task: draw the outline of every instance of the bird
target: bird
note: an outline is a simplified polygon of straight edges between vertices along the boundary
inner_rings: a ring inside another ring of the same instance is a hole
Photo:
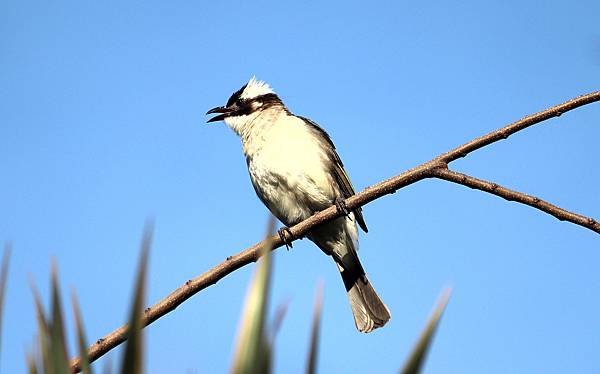
[[[312,230],[306,236],[326,254],[333,258],[341,275],[348,297],[357,330],[366,333],[385,325],[391,318],[390,312],[372,286],[358,257],[358,225],[366,234],[368,230],[360,207],[348,211],[343,200],[356,194],[331,138],[318,124],[308,118],[292,114],[269,84],[254,77],[231,95],[225,106],[220,106],[210,109],[206,114],[218,114],[208,119],[206,123],[222,121],[240,137],[252,185],[258,197],[264,204],[286,227],[279,230],[280,237],[288,245],[286,233],[291,234],[288,228],[333,205],[345,214]]]

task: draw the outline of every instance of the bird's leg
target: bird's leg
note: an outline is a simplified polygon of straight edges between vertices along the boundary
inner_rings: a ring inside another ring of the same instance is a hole
[[[292,241],[293,234],[291,232],[289,228],[284,226],[278,230],[278,234],[281,240],[286,247],[287,250],[289,251],[290,248],[293,248]]]
[[[347,207],[344,199],[340,197],[336,197],[334,201],[335,205],[337,209],[338,213],[340,213],[347,217],[349,216],[350,212]]]

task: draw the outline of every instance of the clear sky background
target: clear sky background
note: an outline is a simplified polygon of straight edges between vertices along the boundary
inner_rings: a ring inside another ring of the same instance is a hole
[[[0,240],[13,242],[0,368],[3,373],[25,372],[24,356],[35,340],[36,324],[28,277],[32,276],[47,302],[51,261],[56,260],[65,297],[75,288],[79,296],[89,339],[94,341],[126,321],[144,220],[155,219],[155,239],[151,250],[148,303],[154,303],[188,280],[262,238],[268,214],[251,188],[238,137],[222,123],[205,124],[205,111],[221,104],[253,75],[269,82],[292,111],[315,120],[331,134],[357,191],[403,171],[471,139],[534,112],[600,88],[599,1],[393,2],[286,3],[282,2],[44,2],[8,0],[0,3]],[[395,372],[402,364],[444,285],[455,287],[427,364],[427,373],[600,373],[600,235],[524,206],[444,181],[422,181],[363,208],[370,233],[361,237],[361,258],[374,285],[393,313],[388,326],[368,335],[356,332],[343,286],[333,262],[306,240],[276,252],[272,308],[289,301],[289,309],[277,339],[275,368],[281,373],[303,372],[316,283],[325,282],[324,312],[318,368],[323,373]],[[532,194],[582,214],[600,219],[599,168],[600,104],[593,104],[514,135],[453,164],[454,168]],[[229,365],[239,314],[253,265],[240,269],[147,328],[148,373],[225,372]],[[98,362],[97,369],[121,357],[118,349]]]

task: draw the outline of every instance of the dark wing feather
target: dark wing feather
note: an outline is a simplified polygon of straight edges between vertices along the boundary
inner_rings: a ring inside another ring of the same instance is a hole
[[[355,191],[345,170],[344,169],[343,164],[330,137],[321,127],[311,120],[301,116],[297,116],[306,123],[323,142],[326,147],[328,156],[331,162],[332,167],[330,171],[337,183],[345,198],[355,195]],[[358,224],[366,233],[368,230],[362,213],[362,209],[359,207],[353,210]]]

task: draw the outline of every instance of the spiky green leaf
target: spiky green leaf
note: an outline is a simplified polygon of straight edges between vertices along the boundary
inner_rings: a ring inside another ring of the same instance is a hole
[[[0,270],[0,351],[1,353],[2,339],[2,322],[4,302],[6,290],[7,281],[8,273],[8,268],[11,251],[11,247],[10,244],[6,244],[4,250],[2,261],[2,264]]]
[[[52,277],[52,312],[50,330],[50,344],[49,348],[50,358],[51,372],[55,374],[69,373],[69,364],[67,352],[67,345],[65,336],[64,323],[60,294],[60,289],[58,283],[58,276],[56,266],[53,264]]]
[[[246,296],[244,308],[239,327],[237,341],[233,359],[232,372],[236,374],[267,373],[271,372],[271,362],[272,348],[266,337],[265,326],[271,269],[271,252],[273,244],[269,241],[261,250],[262,254],[258,264],[257,269]],[[274,230],[274,219],[270,218],[267,238],[271,236]]]
[[[50,329],[44,310],[40,295],[32,280],[30,283],[34,299],[38,328],[38,340],[42,369],[43,372],[47,373],[51,373],[50,348],[50,343],[49,339],[50,333]]]
[[[137,273],[137,277],[134,295],[134,301],[131,310],[128,325],[127,342],[125,347],[125,351],[121,367],[121,374],[141,374],[143,371],[143,339],[141,331],[143,327],[143,312],[146,288],[146,279],[148,256],[151,244],[153,230],[151,225],[147,225],[144,232],[141,247],[141,255]]]
[[[323,285],[324,284],[320,283],[317,289],[313,314],[309,351],[306,368],[306,372],[309,374],[314,374],[316,371],[317,355],[318,357],[319,335],[321,318],[323,299]]]
[[[73,312],[75,320],[79,353],[80,361],[79,368],[80,366],[82,374],[92,374],[87,348],[87,346],[83,322],[79,306],[79,303],[75,291],[72,291],[72,302]]]
[[[275,314],[268,330],[270,334],[270,340],[272,346],[275,341],[276,336],[280,329],[287,312],[289,305],[289,300],[282,303],[280,303],[276,309]]]
[[[36,374],[38,373],[38,369],[35,358],[34,357],[32,353],[27,353],[26,355],[27,371],[30,374]]]
[[[402,374],[417,374],[421,372],[428,351],[432,343],[435,332],[439,324],[440,319],[445,309],[450,297],[451,290],[448,288],[443,291],[433,312],[412,351],[412,352],[401,371]]]

